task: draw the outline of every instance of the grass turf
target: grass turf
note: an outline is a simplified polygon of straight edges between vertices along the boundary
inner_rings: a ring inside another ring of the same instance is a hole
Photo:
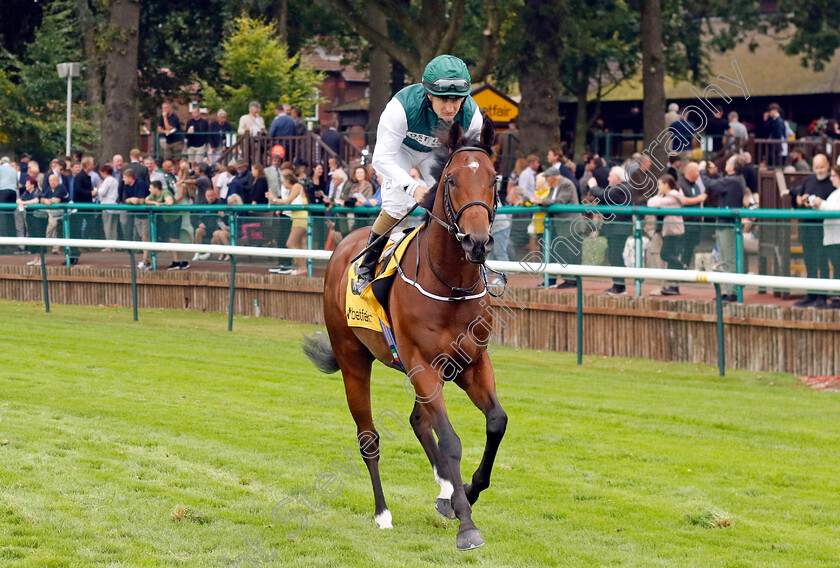
[[[267,319],[237,318],[234,333],[225,332],[225,315],[144,309],[139,323],[130,322],[130,309],[56,306],[48,316],[38,304],[0,303],[0,512],[0,567],[115,566],[245,566],[262,551],[267,566],[480,566],[797,567],[836,566],[840,555],[838,396],[801,387],[793,376],[732,371],[720,379],[713,367],[590,357],[578,368],[571,354],[502,349],[494,355],[499,395],[510,419],[490,487],[474,506],[474,518],[488,544],[471,552],[455,552],[456,522],[440,518],[432,509],[437,492],[426,457],[412,432],[388,420],[393,440],[383,436],[381,466],[385,494],[394,517],[394,530],[375,529],[369,477],[355,449],[355,427],[347,409],[340,377],[319,375],[300,352],[299,337],[318,328]],[[464,446],[462,472],[467,479],[479,461],[484,441],[483,418],[462,392],[451,386],[445,390],[450,416]],[[309,494],[314,507],[303,530],[289,538],[299,519],[280,527],[269,515],[277,502],[307,489],[328,469],[336,472],[342,491],[331,500]],[[412,405],[399,374],[376,364],[373,382],[374,414],[390,408],[406,420]]]

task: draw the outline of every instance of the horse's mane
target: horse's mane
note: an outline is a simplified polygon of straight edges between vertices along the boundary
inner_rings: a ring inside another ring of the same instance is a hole
[[[489,118],[485,117],[485,123],[479,136],[465,137],[459,123],[455,123],[450,127],[443,126],[436,130],[435,134],[442,144],[433,151],[432,165],[430,169],[430,174],[435,181],[429,192],[420,204],[426,211],[423,217],[423,223],[428,227],[430,219],[429,213],[432,209],[443,172],[449,158],[457,149],[464,147],[478,147],[492,155],[493,147],[495,140],[495,130]]]

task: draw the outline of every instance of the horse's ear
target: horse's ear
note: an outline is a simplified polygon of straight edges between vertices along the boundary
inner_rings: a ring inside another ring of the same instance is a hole
[[[492,120],[489,116],[485,115],[480,137],[481,144],[488,149],[492,148],[496,142],[496,132],[494,124]]]
[[[463,130],[458,122],[454,122],[449,130],[448,141],[447,145],[451,152],[455,150],[464,145],[464,141]]]

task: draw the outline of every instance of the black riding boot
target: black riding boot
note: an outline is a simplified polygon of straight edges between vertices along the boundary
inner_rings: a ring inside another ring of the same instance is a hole
[[[378,238],[381,236],[371,230],[368,242],[368,249],[365,253],[357,269],[357,277],[351,287],[353,295],[360,295],[370,284],[373,280],[375,276],[376,264],[388,240],[387,238]],[[375,244],[372,243],[379,239]]]

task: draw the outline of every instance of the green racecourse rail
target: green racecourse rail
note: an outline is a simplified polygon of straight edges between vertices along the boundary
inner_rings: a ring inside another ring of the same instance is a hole
[[[780,289],[815,290],[840,293],[840,279],[813,279],[796,277],[743,274],[743,241],[742,224],[744,219],[788,220],[807,219],[840,219],[840,211],[703,208],[667,208],[572,205],[555,205],[548,207],[500,207],[498,213],[526,214],[540,212],[546,213],[543,240],[543,262],[488,261],[488,267],[505,272],[524,272],[543,275],[546,281],[550,275],[574,276],[577,284],[577,362],[582,365],[583,345],[582,277],[623,277],[636,279],[638,295],[642,280],[648,279],[709,283],[715,286],[716,301],[719,373],[724,376],[725,362],[723,316],[721,284],[738,285],[738,302],[742,301],[742,286],[757,286]],[[64,246],[68,267],[70,247],[127,249],[131,256],[133,312],[137,321],[137,288],[134,255],[136,250],[230,254],[231,275],[228,331],[232,330],[237,255],[281,258],[306,258],[309,276],[312,276],[312,259],[329,259],[330,251],[312,250],[314,216],[309,214],[307,225],[307,249],[290,249],[236,246],[237,213],[296,210],[325,214],[328,209],[323,205],[254,206],[250,205],[178,205],[163,207],[114,204],[83,204],[70,203],[51,206],[33,205],[26,209],[62,210],[64,238],[56,239],[0,237],[0,245]],[[736,273],[641,268],[642,223],[640,218],[644,215],[729,218],[734,219],[736,242]],[[124,211],[149,215],[152,240],[155,235],[156,216],[162,213],[219,211],[227,213],[231,232],[231,245],[210,245],[183,243],[71,239],[69,235],[69,217],[73,212]],[[544,262],[549,258],[551,214],[580,213],[633,214],[636,245],[636,268],[606,266],[570,265]],[[352,208],[332,207],[330,213],[378,213],[378,208],[358,207]],[[40,252],[45,306],[49,313],[49,294],[44,253]],[[15,204],[0,204],[0,214],[8,214],[18,208]]]

